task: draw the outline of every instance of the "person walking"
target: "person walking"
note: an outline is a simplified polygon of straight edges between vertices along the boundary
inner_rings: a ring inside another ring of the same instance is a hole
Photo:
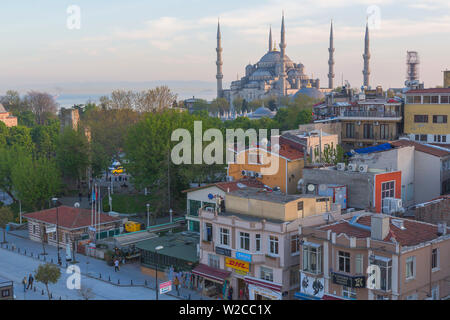
[[[25,276],[22,281],[24,289],[24,292],[26,292],[27,283],[27,279],[26,276]]]
[[[177,293],[178,297],[180,295],[179,291],[179,287],[180,281],[179,283],[178,275],[175,275],[174,282],[174,284],[176,288]]]
[[[33,284],[34,278],[30,272],[30,274],[28,278],[28,283],[27,290],[31,288],[32,291],[33,287]]]
[[[119,267],[119,261],[117,258],[114,262],[114,271],[116,272],[120,270]]]
[[[233,294],[233,287],[230,286],[229,290],[228,291],[228,300],[232,300]]]

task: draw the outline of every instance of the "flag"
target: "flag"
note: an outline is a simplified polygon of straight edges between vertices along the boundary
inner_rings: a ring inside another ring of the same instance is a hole
[[[93,187],[92,194],[92,201],[94,202],[96,199],[95,189]]]

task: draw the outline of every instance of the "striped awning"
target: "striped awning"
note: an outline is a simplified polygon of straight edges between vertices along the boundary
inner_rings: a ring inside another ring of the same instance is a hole
[[[257,286],[262,287],[273,290],[279,292],[283,291],[282,290],[282,286],[283,285],[272,282],[256,278],[248,276],[247,275],[244,279],[245,282],[249,284],[252,284]]]

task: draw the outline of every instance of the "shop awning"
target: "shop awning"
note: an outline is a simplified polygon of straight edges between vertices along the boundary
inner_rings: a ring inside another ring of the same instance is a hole
[[[249,284],[251,284],[262,287],[270,289],[276,291],[281,292],[282,288],[282,285],[268,281],[252,277],[246,276],[244,279],[245,282]]]
[[[192,270],[192,273],[210,280],[213,281],[223,283],[225,279],[229,277],[231,273],[231,272],[211,267],[204,264],[200,264]]]
[[[303,293],[299,292],[296,292],[294,295],[295,298],[302,300],[322,300],[318,297],[317,297]]]
[[[348,299],[341,297],[336,296],[328,294],[324,294],[326,295],[323,295],[322,300],[348,300]]]

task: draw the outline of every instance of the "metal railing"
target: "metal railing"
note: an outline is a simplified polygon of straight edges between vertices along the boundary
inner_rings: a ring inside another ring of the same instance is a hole
[[[376,118],[387,118],[392,117],[397,118],[395,117],[400,117],[400,113],[396,111],[395,112],[391,111],[343,111],[342,113],[341,111],[341,116],[346,117],[355,117]]]

